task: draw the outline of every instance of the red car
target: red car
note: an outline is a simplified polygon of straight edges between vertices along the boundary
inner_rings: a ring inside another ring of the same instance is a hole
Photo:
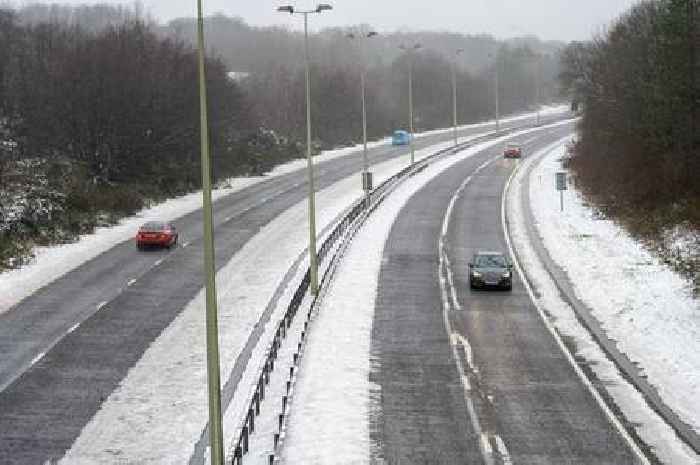
[[[175,227],[171,223],[161,222],[148,222],[141,226],[138,231],[135,238],[137,247],[139,250],[143,250],[147,246],[165,247],[169,249],[174,245],[176,245],[178,240],[178,234]]]
[[[509,144],[505,146],[504,154],[504,158],[521,158],[522,154],[522,151],[520,146],[515,144]]]

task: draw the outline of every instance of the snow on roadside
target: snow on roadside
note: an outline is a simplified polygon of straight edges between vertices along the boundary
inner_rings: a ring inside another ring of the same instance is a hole
[[[670,268],[660,262],[639,243],[612,221],[598,219],[577,190],[565,191],[564,212],[560,212],[558,195],[553,192],[554,173],[561,170],[559,159],[565,154],[563,147],[546,157],[533,173],[534,178],[543,180],[543,185],[532,183],[530,193],[538,229],[551,256],[572,278],[577,296],[589,306],[608,334],[631,359],[637,362],[664,399],[684,420],[700,432],[700,323],[699,302],[693,299],[688,283]]]
[[[434,163],[399,186],[370,217],[353,241],[340,264],[334,280],[312,325],[297,381],[294,403],[291,410],[285,442],[281,454],[282,462],[292,464],[370,464],[369,420],[371,407],[370,391],[378,388],[369,382],[371,329],[374,313],[374,304],[384,246],[392,226],[402,207],[418,191],[434,178],[455,164],[511,137],[534,131],[524,130],[516,134],[480,144]]]
[[[200,292],[153,343],[88,424],[61,463],[66,464],[107,464],[119,461],[126,463],[187,463],[207,420],[204,310],[204,293]],[[306,201],[302,201],[286,211],[263,228],[217,273],[222,381],[226,380],[245,344],[250,333],[285,274],[306,246],[308,238]],[[362,194],[357,178],[350,176],[316,194],[317,222],[320,231]],[[282,296],[261,340],[248,365],[257,367],[264,354],[265,344],[290,298]],[[248,400],[239,397],[233,400],[230,411],[224,412],[225,444],[230,444],[242,409]],[[395,159],[374,166],[375,178],[379,183],[406,166],[406,159]],[[452,145],[450,141],[416,152],[417,160]],[[243,393],[251,375],[246,373],[241,383]],[[295,292],[290,282],[287,292]]]
[[[34,252],[35,256],[30,263],[18,269],[10,270],[0,273],[0,314],[4,313],[16,304],[39,289],[84,263],[122,242],[131,238],[138,227],[145,221],[150,219],[173,220],[201,208],[201,192],[195,192],[177,198],[171,199],[143,210],[132,216],[122,219],[116,226],[96,228],[93,234],[82,235],[77,242],[45,247],[37,247]],[[212,195],[215,200],[267,179],[280,176],[306,167],[306,159],[299,159],[278,166],[265,176],[234,178],[223,184],[227,186],[215,190]],[[316,164],[337,158],[347,156],[361,149],[361,145],[322,152],[316,159]],[[559,106],[543,107],[543,113],[565,113],[565,107]],[[375,148],[390,142],[388,137],[368,143],[368,147]],[[534,113],[527,113],[502,120],[514,121],[532,117]],[[462,129],[485,127],[493,122],[464,125]],[[430,134],[444,133],[451,129],[430,131]]]
[[[563,301],[557,288],[538,257],[528,238],[521,198],[521,185],[529,182],[531,199],[540,233],[546,237],[545,243],[557,264],[577,271],[571,274],[579,297],[590,305],[587,296],[593,295],[602,296],[594,301],[603,311],[595,312],[608,331],[617,330],[612,336],[619,340],[644,338],[647,344],[642,353],[628,351],[630,346],[621,344],[621,348],[635,361],[647,356],[667,357],[667,364],[684,363],[683,352],[691,349],[679,346],[674,338],[665,336],[663,330],[673,334],[679,329],[668,315],[668,305],[686,305],[686,310],[693,308],[684,291],[677,287],[658,288],[649,284],[648,279],[658,272],[660,281],[675,280],[664,267],[653,264],[630,238],[610,223],[593,219],[592,213],[574,190],[566,193],[564,213],[559,212],[559,196],[554,187],[554,172],[562,170],[557,160],[564,152],[564,140],[526,159],[513,179],[507,199],[510,235],[522,265],[540,295],[536,303],[551,316],[551,322],[563,336],[572,338],[579,356],[584,358],[612,396],[626,418],[663,463],[678,465],[698,465],[698,456],[678,439],[673,430],[651,409],[638,391],[626,381],[579,322],[570,306]],[[623,299],[632,318],[622,318],[616,314],[618,299]],[[526,178],[527,167],[547,153],[545,160]],[[668,384],[667,389],[682,394],[688,387],[684,384],[675,386]],[[660,327],[651,335],[648,328],[638,326],[637,321]],[[634,307],[645,313],[652,313],[644,318],[634,318]],[[699,338],[691,342],[697,358]],[[649,321],[665,309],[666,313],[655,322]],[[697,397],[691,390],[687,399],[692,403]],[[650,382],[665,381],[650,374]],[[694,372],[685,373],[691,380],[698,371],[696,367]],[[618,324],[605,325],[610,319]],[[691,328],[698,322],[688,321]],[[644,270],[637,277],[639,267]],[[694,330],[687,328],[691,336]]]

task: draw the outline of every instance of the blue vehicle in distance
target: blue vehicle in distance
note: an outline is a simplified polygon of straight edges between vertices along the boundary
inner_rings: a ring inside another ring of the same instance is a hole
[[[409,145],[411,137],[407,131],[401,130],[397,130],[393,132],[392,141],[392,145]]]

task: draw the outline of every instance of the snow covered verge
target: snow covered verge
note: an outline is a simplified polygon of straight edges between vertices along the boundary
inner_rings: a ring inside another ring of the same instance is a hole
[[[700,426],[700,318],[697,301],[693,300],[688,284],[666,265],[660,263],[642,246],[612,222],[600,219],[577,191],[571,187],[564,194],[564,212],[560,211],[559,193],[555,190],[554,173],[562,170],[560,160],[567,149],[564,140],[526,159],[513,179],[507,197],[507,207],[510,235],[522,265],[538,294],[537,305],[550,315],[550,320],[561,334],[572,339],[577,355],[585,359],[625,417],[634,427],[636,432],[662,462],[669,464],[698,464],[700,458],[679,440],[673,431],[650,408],[639,392],[626,381],[578,321],[572,308],[562,300],[557,288],[538,257],[528,237],[521,190],[528,187],[537,230],[552,259],[567,272],[577,296],[590,308],[608,335],[617,342],[618,348],[640,367],[668,405],[697,430]],[[536,164],[528,177],[528,166]]]
[[[6,311],[20,301],[71,270],[126,240],[130,240],[138,227],[145,221],[155,219],[170,221],[187,214],[201,207],[201,192],[195,192],[146,208],[132,216],[122,219],[116,226],[96,228],[94,233],[81,236],[77,242],[66,244],[35,248],[34,257],[29,263],[19,268],[0,273],[0,314]],[[305,168],[307,160],[301,159],[278,166],[265,176],[233,178],[223,183],[213,193],[214,201],[259,182]],[[315,160],[319,163],[341,157],[347,156],[360,150],[361,145],[322,152]],[[560,114],[567,111],[566,106],[552,106],[542,108],[543,114]],[[533,116],[533,112],[503,119],[504,122],[521,120]],[[390,139],[382,139],[368,144],[371,149],[390,143]],[[487,122],[463,126],[462,129],[486,127],[494,122]],[[444,133],[451,129],[430,131],[430,134]]]

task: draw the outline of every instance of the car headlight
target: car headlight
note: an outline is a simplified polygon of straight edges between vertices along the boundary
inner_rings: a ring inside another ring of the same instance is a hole
[[[472,274],[472,276],[476,278],[480,278],[482,276],[481,273],[477,272],[478,271],[473,271]]]

